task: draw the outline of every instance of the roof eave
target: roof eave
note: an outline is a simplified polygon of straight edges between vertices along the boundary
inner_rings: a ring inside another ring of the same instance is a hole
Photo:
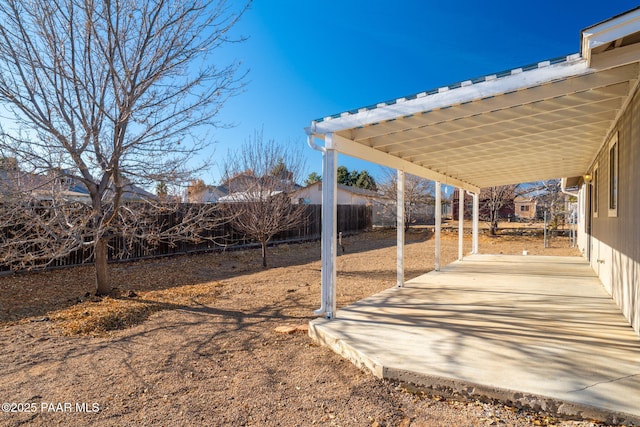
[[[590,67],[591,65],[592,51],[598,47],[621,39],[626,36],[640,31],[640,7],[639,7],[584,29],[581,33],[581,54],[585,59]]]

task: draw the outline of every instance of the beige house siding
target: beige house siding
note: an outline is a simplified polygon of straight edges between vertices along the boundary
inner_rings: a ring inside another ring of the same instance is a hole
[[[298,190],[292,194],[291,199],[294,204],[300,203],[313,204],[322,204],[322,182],[318,182]],[[339,205],[371,205],[373,198],[370,196],[360,194],[338,187],[336,195],[337,203]]]
[[[514,201],[515,213],[516,217],[523,219],[535,219],[536,215],[536,201],[532,198],[515,197]]]
[[[593,268],[598,274],[606,288],[639,335],[640,333],[640,94],[636,91],[630,103],[620,118],[611,135],[604,143],[595,162],[598,166],[597,181],[592,182],[592,194],[596,185],[598,198],[597,202],[598,210],[597,217],[591,212],[592,220],[590,248],[590,261]],[[617,133],[618,149],[618,182],[617,215],[609,209],[610,185],[610,143]],[[593,211],[593,202],[590,210]]]

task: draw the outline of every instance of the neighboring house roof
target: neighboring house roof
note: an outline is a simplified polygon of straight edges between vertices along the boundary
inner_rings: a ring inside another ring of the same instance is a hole
[[[54,178],[50,175],[34,174],[17,170],[0,170],[0,192],[21,191],[29,191],[35,194],[40,199],[50,199],[54,191],[67,198],[79,201],[89,201],[89,191],[79,178],[71,176],[58,177]],[[156,199],[155,195],[139,187],[132,184],[125,184],[123,192],[123,199],[129,201]],[[51,186],[57,185],[55,191]]]
[[[640,69],[640,8],[583,30],[581,52],[415,94],[401,98],[311,121],[308,131],[310,137],[331,139],[338,152],[475,192],[484,187],[584,175],[589,169],[621,110],[633,92]]]
[[[351,193],[365,197],[372,198],[381,198],[382,196],[377,192],[357,187],[344,185],[342,184],[337,184],[337,188]],[[321,186],[323,181],[317,181],[317,182],[310,184],[305,187],[300,186],[295,190],[293,194],[294,194],[302,190],[309,189],[313,187]]]
[[[156,199],[157,196],[133,184],[130,183],[123,186],[123,199],[129,201],[152,200]],[[66,181],[68,185],[68,190],[76,193],[85,194],[88,198],[89,194],[89,191],[79,178],[73,177],[66,177]]]
[[[242,202],[261,201],[279,194],[281,194],[284,192],[277,190],[272,191],[259,191],[237,192],[221,197],[217,200],[220,202],[224,202],[228,203],[235,202]]]
[[[254,176],[248,173],[244,173],[232,177],[226,180],[223,184],[218,187],[226,194],[228,194],[231,192],[239,192],[244,191],[248,188],[255,184],[258,179]]]
[[[293,188],[294,190],[302,187],[298,184],[288,179],[284,179],[272,176],[257,177],[250,174],[244,173],[235,176],[227,180],[217,187],[227,194],[234,192],[240,192],[245,191],[256,186],[267,187],[271,187],[283,191],[288,191]]]
[[[337,184],[337,188],[362,196],[372,198],[379,198],[380,194],[374,191],[357,187],[344,185],[342,184]]]
[[[188,192],[188,201],[191,203],[214,203],[227,194],[227,188],[220,186],[207,186],[199,192],[195,193]]]
[[[536,200],[534,198],[530,197],[517,196],[514,198],[514,202],[521,203],[527,203],[536,202]]]

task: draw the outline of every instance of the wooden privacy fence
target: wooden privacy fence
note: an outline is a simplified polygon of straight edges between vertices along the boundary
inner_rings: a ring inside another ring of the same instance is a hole
[[[260,247],[259,243],[249,239],[234,229],[230,223],[226,222],[202,232],[200,241],[196,242],[189,240],[175,240],[170,243],[162,242],[151,247],[141,242],[132,244],[127,239],[120,237],[113,237],[109,244],[109,260],[132,260],[181,254],[240,249],[255,247]],[[306,205],[306,211],[305,220],[298,226],[276,235],[271,239],[270,244],[316,240],[321,237],[321,205]],[[337,217],[338,231],[348,235],[372,228],[372,211],[371,206],[361,205],[337,205]],[[93,262],[92,248],[88,247],[74,252],[66,256],[44,263],[49,268],[89,264]],[[179,221],[178,214],[173,214],[162,218],[167,227],[171,227]],[[0,272],[10,270],[12,266],[0,265]]]

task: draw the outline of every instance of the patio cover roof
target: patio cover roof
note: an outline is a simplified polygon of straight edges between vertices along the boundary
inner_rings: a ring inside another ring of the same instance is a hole
[[[640,69],[640,7],[583,30],[581,53],[476,79],[312,121],[307,131],[310,136],[325,139],[325,146],[345,154],[476,192],[483,187],[567,177],[580,177],[588,172],[601,146],[612,131],[616,120],[637,85]]]

